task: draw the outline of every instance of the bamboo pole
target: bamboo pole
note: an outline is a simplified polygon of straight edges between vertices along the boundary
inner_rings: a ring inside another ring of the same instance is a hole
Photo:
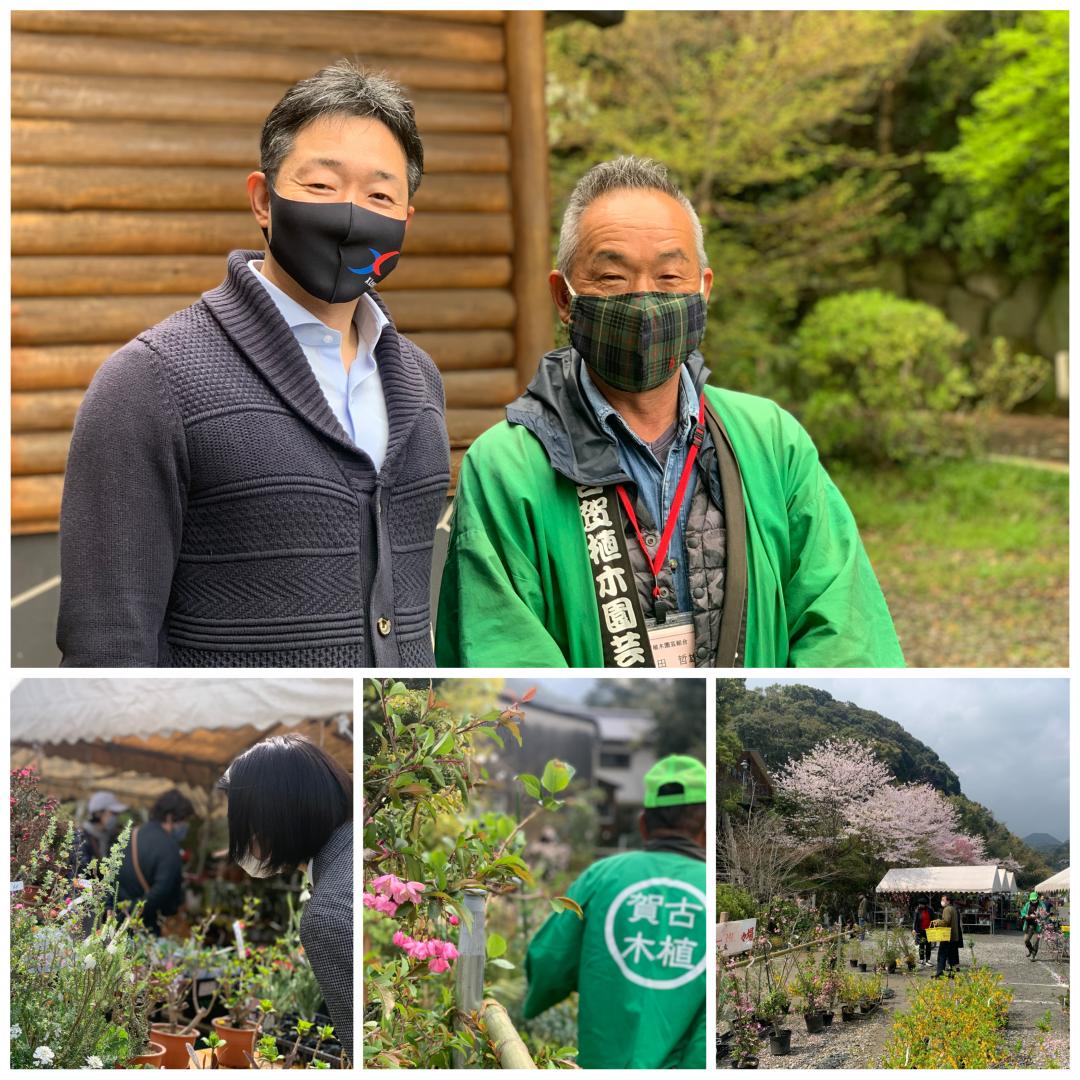
[[[752,957],[748,960],[738,961],[733,964],[733,968],[745,967],[749,968],[760,960],[766,960],[771,961],[779,957],[808,948],[815,948],[826,942],[851,936],[851,932],[846,930],[840,932],[797,945],[788,947],[782,950]]]
[[[511,118],[510,134],[514,245],[514,291],[518,312],[515,330],[515,363],[520,390],[528,384],[541,356],[553,346],[550,297],[546,280],[550,267],[546,110],[544,98],[544,11],[516,11],[508,13],[505,25]]]
[[[485,926],[487,894],[484,890],[466,890],[464,904],[467,917],[461,920],[457,947],[459,955],[455,963],[455,1000],[458,1013],[468,1015],[478,1013],[483,1003],[484,968],[486,961],[486,930]],[[465,1054],[454,1050],[453,1063],[455,1069],[466,1068]]]
[[[528,1049],[516,1031],[503,1005],[495,1001],[486,1000],[481,1011],[481,1020],[485,1027],[496,1057],[502,1069],[537,1069]]]

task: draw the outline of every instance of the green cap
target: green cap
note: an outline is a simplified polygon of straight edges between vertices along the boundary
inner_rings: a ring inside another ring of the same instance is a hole
[[[669,755],[652,766],[644,776],[644,805],[646,809],[705,803],[707,799],[707,776],[705,767],[698,759],[681,755]],[[680,789],[671,793],[659,794],[660,787],[673,784],[679,785]]]
[[[1036,900],[1039,898],[1039,894],[1035,891],[1032,891],[1029,896],[1029,900]]]

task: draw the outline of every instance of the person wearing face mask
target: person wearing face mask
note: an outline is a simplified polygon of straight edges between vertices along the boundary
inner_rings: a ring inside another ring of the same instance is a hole
[[[118,815],[127,811],[129,807],[118,799],[114,793],[107,791],[93,792],[88,801],[86,819],[79,824],[78,835],[79,839],[78,866],[84,867],[95,861],[99,862],[106,858],[118,834]]]
[[[308,962],[321,990],[338,1039],[351,1059],[353,1052],[353,976],[352,953],[353,925],[353,838],[351,777],[331,756],[304,736],[290,734],[267,738],[233,760],[217,785],[228,797],[229,858],[251,876],[260,878],[289,873],[306,865],[311,883],[300,926],[300,936]]]
[[[178,789],[170,789],[159,796],[151,808],[149,821],[132,829],[118,879],[118,902],[143,902],[142,922],[155,937],[162,933],[162,920],[177,913],[183,900],[181,845],[187,835],[190,819],[194,814],[193,804]]]
[[[266,250],[237,250],[228,256],[226,281],[124,346],[97,373],[77,416],[67,465],[60,529],[62,579],[57,637],[65,666],[261,667],[432,666],[430,575],[435,531],[450,479],[442,381],[432,359],[396,330],[377,289],[408,253],[407,236],[424,159],[412,105],[397,84],[341,61],[294,85],[271,110],[261,130],[260,167],[246,178],[253,220],[266,238]]]
[[[660,163],[625,156],[599,164],[583,176],[569,199],[549,288],[571,343],[544,356],[526,392],[506,409],[506,419],[473,442],[460,470],[437,622],[436,659],[443,666],[703,667],[902,666],[903,658],[888,610],[849,509],[821,465],[811,439],[792,416],[768,400],[707,385],[710,375],[701,351],[712,281],[696,212]]]

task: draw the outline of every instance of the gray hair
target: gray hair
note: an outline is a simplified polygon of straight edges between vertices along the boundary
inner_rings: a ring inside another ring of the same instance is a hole
[[[619,190],[651,190],[660,192],[674,199],[687,213],[691,221],[698,260],[702,270],[708,266],[701,223],[691,203],[681,190],[669,177],[667,167],[661,163],[651,159],[633,156],[621,156],[616,159],[596,164],[581,177],[570,196],[561,226],[556,262],[557,271],[567,278],[578,252],[580,219],[588,206],[600,197]]]
[[[292,150],[296,136],[303,127],[320,118],[333,116],[370,117],[383,123],[397,139],[406,156],[408,193],[411,198],[420,184],[423,172],[423,147],[416,126],[414,108],[401,85],[382,74],[368,73],[349,60],[341,60],[292,86],[270,112],[263,125],[260,141],[260,169],[272,183],[282,162]]]

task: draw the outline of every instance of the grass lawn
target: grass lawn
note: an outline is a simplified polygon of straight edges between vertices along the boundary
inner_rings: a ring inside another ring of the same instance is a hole
[[[863,470],[839,463],[830,466],[830,473],[850,504],[892,612],[908,666],[1068,667],[1068,475],[1033,467],[985,461],[961,461],[877,471]]]

